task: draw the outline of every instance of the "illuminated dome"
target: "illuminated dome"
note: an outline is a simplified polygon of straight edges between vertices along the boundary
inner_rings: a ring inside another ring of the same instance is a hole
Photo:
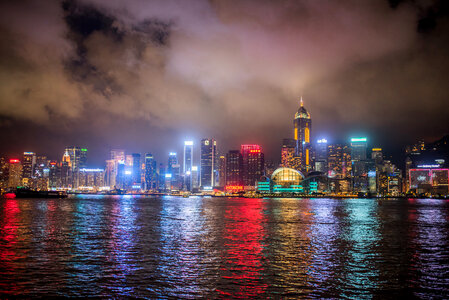
[[[300,183],[305,177],[302,173],[294,169],[281,167],[281,168],[276,169],[273,173],[271,177],[271,179],[275,184],[284,185],[282,186],[296,185]]]
[[[301,118],[310,119],[310,114],[305,108],[303,104],[303,101],[301,96],[300,107],[296,113],[295,115],[295,119]]]

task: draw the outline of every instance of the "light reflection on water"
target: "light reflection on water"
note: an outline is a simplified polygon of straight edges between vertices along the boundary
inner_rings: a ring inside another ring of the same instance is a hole
[[[66,199],[0,199],[0,296],[16,295],[37,296],[132,296],[148,298],[162,297],[193,298],[333,298],[436,297],[444,298],[449,291],[449,201],[422,199],[377,200],[373,199],[260,199],[177,197],[148,198],[137,196],[78,196]]]

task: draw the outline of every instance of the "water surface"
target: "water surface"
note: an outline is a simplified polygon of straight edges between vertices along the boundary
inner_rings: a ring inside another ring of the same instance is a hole
[[[0,298],[15,295],[40,297],[51,296],[81,297],[85,296],[161,298],[336,298],[445,298],[449,293],[449,202],[444,200],[416,199],[379,200],[373,199],[270,199],[147,197],[135,196],[78,196],[67,199],[0,199]]]

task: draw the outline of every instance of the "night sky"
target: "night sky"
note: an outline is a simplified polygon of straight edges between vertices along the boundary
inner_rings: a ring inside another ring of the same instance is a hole
[[[0,1],[0,155],[18,155],[24,151],[33,151],[61,160],[63,148],[71,145],[88,146],[91,165],[102,166],[110,148],[123,148],[130,152],[153,152],[157,160],[166,162],[168,151],[182,151],[183,140],[193,139],[197,144],[202,137],[216,137],[220,153],[237,148],[243,143],[260,143],[269,159],[278,160],[282,138],[292,137],[293,120],[301,94],[312,117],[312,139],[326,138],[331,142],[347,141],[354,134],[368,136],[371,146],[379,146],[398,158],[405,145],[420,139],[433,141],[449,133],[449,1],[329,1],[319,0],[297,1],[229,1],[147,0],[125,1],[80,0],[76,1]]]

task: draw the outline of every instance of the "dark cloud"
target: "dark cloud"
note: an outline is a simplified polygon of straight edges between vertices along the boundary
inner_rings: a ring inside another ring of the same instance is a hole
[[[19,1],[0,4],[0,31],[2,38],[0,49],[0,110],[2,141],[23,131],[35,133],[26,139],[51,145],[53,149],[37,146],[44,152],[60,154],[57,145],[81,144],[90,146],[98,162],[110,147],[123,147],[133,151],[153,151],[165,161],[164,153],[178,147],[185,138],[217,137],[224,151],[246,142],[258,142],[264,146],[269,157],[277,159],[281,138],[291,135],[292,120],[301,93],[312,115],[314,136],[325,135],[335,139],[346,139],[353,131],[369,134],[374,142],[389,145],[392,151],[417,138],[435,138],[448,132],[447,89],[443,80],[449,76],[446,39],[448,29],[447,6],[444,1],[270,1],[115,1],[82,0],[78,1]],[[33,148],[33,143],[16,140],[18,152],[23,145]],[[10,146],[3,145],[0,151],[6,151]]]

